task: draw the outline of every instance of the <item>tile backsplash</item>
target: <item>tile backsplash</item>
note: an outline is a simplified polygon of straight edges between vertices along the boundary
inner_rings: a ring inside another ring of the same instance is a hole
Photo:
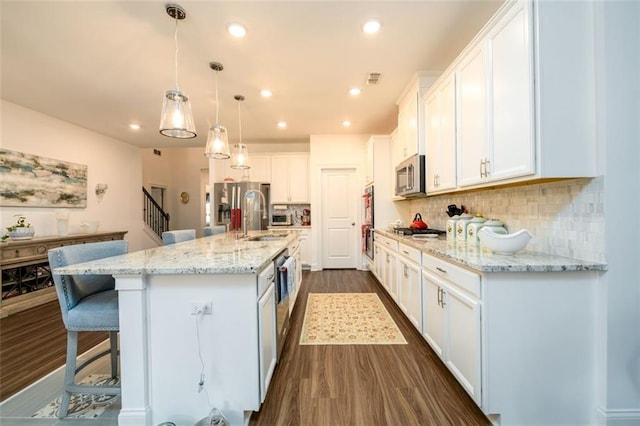
[[[575,179],[508,188],[489,189],[475,192],[448,194],[409,201],[412,215],[419,211],[431,228],[444,229],[448,218],[446,212],[448,204],[464,205],[472,214],[481,213],[488,218],[498,218],[505,223],[510,233],[526,227],[534,236],[527,246],[527,250],[542,252],[597,262],[605,262],[604,235],[604,176],[596,178]]]

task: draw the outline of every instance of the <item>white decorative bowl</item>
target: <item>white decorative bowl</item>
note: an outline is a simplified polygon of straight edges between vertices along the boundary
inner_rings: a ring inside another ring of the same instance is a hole
[[[478,235],[481,245],[498,254],[514,254],[524,248],[533,236],[526,228],[511,234],[499,234],[493,231],[488,227],[483,227],[478,231]]]

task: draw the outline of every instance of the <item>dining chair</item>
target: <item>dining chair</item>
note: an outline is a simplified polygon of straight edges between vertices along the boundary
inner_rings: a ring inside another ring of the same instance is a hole
[[[182,230],[166,231],[162,233],[162,237],[163,245],[169,245],[181,242],[192,240],[196,238],[196,233],[195,229],[184,229]]]
[[[226,232],[226,229],[225,225],[217,225],[213,226],[203,227],[203,234],[205,237],[208,236],[224,233]]]
[[[115,279],[110,275],[64,275],[54,272],[56,268],[124,254],[128,251],[127,241],[121,240],[80,244],[60,247],[47,251],[56,292],[61,310],[63,322],[67,331],[67,346],[64,387],[60,410],[60,419],[67,416],[72,393],[116,395],[120,393],[120,385],[80,385],[75,382],[75,375],[92,362],[105,355],[110,353],[111,369],[111,377],[116,378],[118,374],[118,346],[117,342],[119,327],[118,295],[115,289]],[[92,331],[109,332],[110,348],[77,365],[78,332]]]

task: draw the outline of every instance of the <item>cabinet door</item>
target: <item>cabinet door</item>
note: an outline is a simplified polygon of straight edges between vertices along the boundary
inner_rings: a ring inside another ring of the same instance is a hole
[[[309,173],[308,164],[308,155],[293,155],[289,157],[289,202],[294,203],[309,203],[308,177]]]
[[[249,169],[250,179],[253,182],[271,183],[271,159],[270,155],[256,155],[252,154],[250,157],[250,164],[251,168]]]
[[[497,24],[488,37],[491,67],[490,82],[492,105],[491,117],[492,147],[491,163],[488,168],[488,179],[497,180],[535,173],[534,157],[534,146],[532,130],[532,97],[530,49],[530,42],[525,5],[521,3],[509,11]]]
[[[485,101],[484,54],[482,42],[459,64],[456,75],[457,87],[457,97],[458,105],[457,110],[458,136],[457,140],[458,168],[458,183],[460,187],[484,182],[484,161],[487,156],[486,148]]]
[[[451,76],[445,80],[439,91],[440,103],[440,111],[439,115],[440,133],[439,153],[440,165],[438,170],[437,185],[438,191],[448,190],[456,188],[456,129],[455,74],[451,74]]]
[[[272,204],[283,203],[289,203],[289,179],[288,156],[271,156],[271,184],[270,191]]]
[[[374,273],[379,281],[384,287],[384,266],[386,262],[386,257],[385,252],[380,243],[374,242]]]
[[[422,332],[422,299],[421,276],[419,267],[413,262],[409,261],[401,256],[398,256],[398,283],[398,304],[405,313],[407,317],[418,330]]]
[[[397,254],[389,250],[386,250],[387,254],[387,262],[385,266],[385,273],[387,285],[387,289],[392,298],[397,302],[398,300],[398,285],[397,262]]]
[[[426,183],[427,193],[436,192],[438,187],[437,182],[437,177],[440,170],[441,121],[440,110],[440,97],[438,91],[432,91],[425,99],[423,105],[423,109],[425,117],[425,141],[426,163]]]
[[[276,324],[276,311],[274,285],[273,282],[258,301],[259,335],[260,388],[260,394],[261,402],[264,402],[269,385],[276,365],[277,359]]]
[[[480,388],[481,378],[481,359],[480,346],[481,318],[479,301],[466,295],[455,288],[448,286],[444,288],[446,293],[444,300],[448,314],[447,326],[448,330],[448,352],[446,358],[446,364],[465,389],[480,406],[481,402]]]
[[[422,294],[423,336],[435,352],[442,358],[444,357],[444,347],[445,313],[444,308],[441,304],[442,296],[442,287],[438,278],[423,270],[422,273]]]
[[[300,244],[300,260],[302,265],[307,267],[311,265],[310,256],[310,244],[309,237],[310,239],[309,231],[304,230],[299,238]]]

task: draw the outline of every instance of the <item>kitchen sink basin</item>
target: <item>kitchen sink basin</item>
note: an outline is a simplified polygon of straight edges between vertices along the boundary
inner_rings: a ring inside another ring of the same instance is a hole
[[[269,234],[267,235],[261,235],[248,237],[247,236],[246,241],[272,241],[281,240],[287,238],[288,234]]]

